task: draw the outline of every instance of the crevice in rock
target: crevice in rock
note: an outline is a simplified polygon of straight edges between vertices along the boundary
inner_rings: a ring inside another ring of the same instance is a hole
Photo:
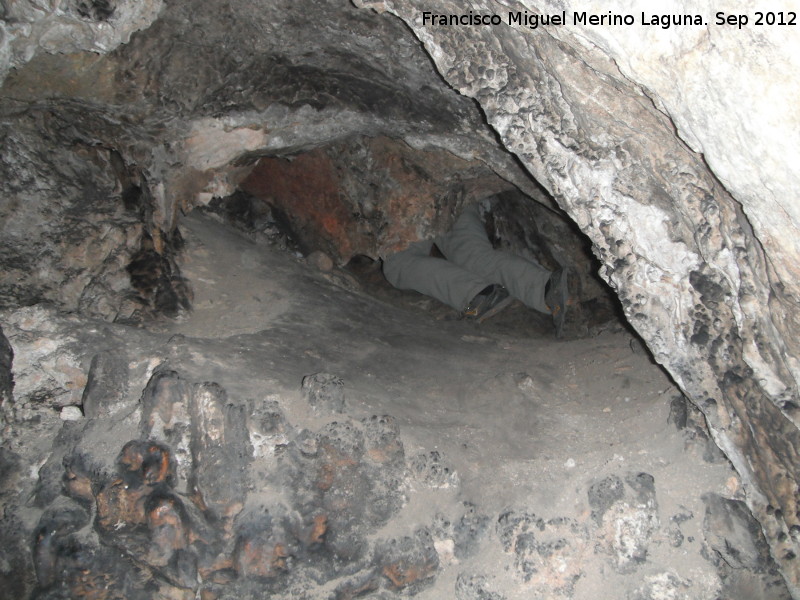
[[[145,233],[142,237],[140,249],[134,254],[126,267],[132,286],[137,293],[136,300],[151,310],[153,315],[163,314],[168,317],[176,317],[181,310],[189,310],[191,306],[191,292],[190,285],[181,275],[174,258],[181,248],[183,242],[177,227],[163,245],[162,252],[158,252],[152,237]]]

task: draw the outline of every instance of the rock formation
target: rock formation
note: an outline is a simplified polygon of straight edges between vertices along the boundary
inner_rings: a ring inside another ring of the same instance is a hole
[[[573,220],[590,240],[603,277],[618,295],[629,323],[708,421],[710,433],[741,475],[749,504],[794,595],[800,596],[798,381],[800,377],[800,259],[797,157],[800,42],[789,5],[784,12],[763,14],[749,1],[729,15],[710,3],[677,2],[669,9],[681,23],[627,3],[615,13],[599,2],[477,0],[469,5],[471,15],[496,15],[501,25],[436,25],[423,14],[463,15],[463,3],[447,0],[280,1],[257,5],[216,0],[148,1],[110,0],[22,1],[0,5],[0,76],[4,77],[0,114],[1,305],[5,308],[51,304],[64,311],[124,323],[180,314],[191,306],[191,284],[181,275],[179,215],[242,191],[268,197],[294,227],[341,263],[360,253],[376,258],[397,244],[445,229],[460,206],[479,195],[514,189]],[[136,486],[164,522],[136,513],[137,520],[180,548],[193,517],[172,500],[175,487],[203,486],[201,473],[181,478],[181,463],[155,475],[133,469]],[[28,374],[16,382],[18,390],[44,376],[52,408],[96,405],[91,374],[84,375],[66,341],[63,349],[37,349],[53,357],[45,375],[23,370],[28,358],[15,350],[14,364]],[[434,567],[426,534],[413,534],[379,550],[394,586],[415,585],[404,557],[413,554],[415,574],[423,580]],[[280,570],[284,557],[273,533],[279,526],[237,541],[235,568],[258,574]],[[124,478],[129,453],[147,463],[167,450],[136,447],[84,484],[104,506],[133,501],[113,487],[112,475]],[[313,202],[283,203],[277,175],[294,169],[328,195],[322,212]],[[207,449],[212,423],[168,441],[194,456],[207,454],[212,470],[225,458]],[[203,567],[150,547],[149,560],[179,584]],[[57,541],[43,527],[37,542],[37,566],[45,582],[67,567],[55,564],[49,550]],[[0,387],[3,407],[12,413],[11,351],[1,344]],[[217,421],[229,419],[222,391],[207,386],[190,398],[213,404]],[[89,518],[76,504],[50,530],[72,534]],[[202,497],[197,505],[223,522],[235,508],[227,499]],[[95,374],[123,361],[112,353],[96,359]],[[531,27],[531,15],[550,15],[552,24]],[[251,547],[269,550],[270,561],[252,559]],[[481,588],[480,579],[462,580],[461,590]],[[546,523],[545,529],[568,530],[571,525]],[[391,180],[395,197],[379,185]],[[592,15],[613,20],[593,25]],[[149,435],[163,426],[147,422]]]
[[[507,22],[509,12],[556,13],[564,9],[569,26],[542,29],[477,27],[424,26],[421,13],[458,14],[464,11],[454,3],[388,1],[362,4],[399,15],[413,28],[447,81],[464,94],[479,101],[504,144],[549,191],[591,239],[604,267],[602,272],[620,296],[628,319],[645,339],[657,359],[706,414],[715,437],[747,481],[750,503],[774,545],[775,554],[787,573],[796,572],[797,488],[799,481],[794,449],[799,441],[796,423],[798,299],[794,269],[798,256],[795,233],[800,222],[793,206],[798,182],[793,166],[798,140],[795,114],[778,117],[771,107],[798,92],[796,53],[798,39],[791,26],[765,25],[745,30],[718,24],[711,5],[675,7],[675,14],[701,14],[704,25],[641,29],[575,25],[575,13],[606,14],[599,6],[580,3],[480,3],[472,6],[473,13],[498,14]],[[761,71],[762,60],[776,65],[776,71]],[[747,51],[756,44],[763,50],[758,59]],[[800,575],[789,575],[797,591]],[[648,22],[642,11],[632,18]]]

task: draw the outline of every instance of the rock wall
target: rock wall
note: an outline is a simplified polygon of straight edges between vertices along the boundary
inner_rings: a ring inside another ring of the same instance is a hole
[[[13,400],[13,393],[14,381],[12,371],[13,353],[13,349],[0,328],[0,416],[0,430],[5,436],[6,422],[6,416],[10,411],[10,407]]]
[[[353,139],[323,147],[297,156],[291,161],[279,158],[263,158],[241,184],[241,189],[271,204],[285,215],[291,228],[309,250],[324,250],[342,264],[359,254],[378,258],[403,249],[411,242],[429,238],[448,229],[464,205],[511,188],[509,184],[480,161],[466,161],[446,151],[418,151],[399,141],[380,137],[369,139]]]
[[[39,306],[2,314],[9,340],[24,358],[14,362],[16,417],[0,451],[0,598],[260,599],[269,598],[337,599],[414,597],[489,600],[788,598],[759,529],[736,492],[737,479],[708,438],[699,412],[678,395],[669,408],[656,388],[643,392],[641,380],[627,375],[602,377],[606,393],[577,400],[556,377],[551,388],[542,374],[546,356],[564,345],[539,339],[529,341],[528,351],[495,356],[482,341],[458,346],[462,331],[430,327],[430,321],[395,317],[396,306],[369,302],[374,318],[365,320],[363,298],[345,302],[333,285],[323,284],[326,294],[300,293],[315,288],[306,268],[284,254],[271,254],[275,268],[258,281],[275,278],[290,282],[304,322],[310,306],[317,306],[316,335],[363,348],[376,334],[397,337],[412,330],[407,343],[388,351],[395,373],[383,373],[377,386],[380,396],[366,399],[356,372],[364,368],[346,352],[347,376],[306,368],[310,363],[297,348],[309,348],[302,331],[282,326],[225,340],[179,336],[65,315]],[[446,412],[444,425],[434,422],[447,397],[423,391],[420,401],[434,410],[414,408],[412,419],[390,416],[382,408],[401,411],[410,394],[405,380],[425,381],[419,370],[436,373],[455,371],[478,409]],[[645,358],[631,353],[624,343],[614,349],[608,338],[593,343],[596,373],[620,365],[649,374],[645,386],[668,383]],[[579,434],[586,447],[566,466],[576,418],[592,423],[597,434],[618,418],[629,431],[615,441],[613,459],[601,435]],[[524,437],[524,452],[515,443],[489,442],[475,422],[492,423],[489,439]],[[509,370],[484,381],[483,366],[489,360]],[[537,416],[570,414],[568,431]],[[56,346],[61,360],[59,382],[41,376],[53,369]],[[419,349],[439,358],[434,368],[423,368]],[[634,402],[612,397],[621,380]],[[58,389],[71,381],[84,393],[72,395]],[[599,406],[608,403],[616,416],[598,417]],[[252,244],[243,237],[231,245],[250,252]],[[61,410],[62,424],[51,402],[70,403]],[[437,349],[444,335],[449,352]]]
[[[131,320],[136,314],[159,312],[164,308],[174,315],[180,307],[188,304],[186,291],[174,261],[177,240],[173,232],[166,232],[154,223],[149,197],[140,175],[130,172],[118,152],[109,146],[98,143],[95,133],[106,128],[109,141],[121,129],[104,117],[77,114],[71,110],[60,113],[35,112],[13,124],[7,122],[2,125],[3,139],[0,143],[0,186],[5,200],[0,206],[3,236],[0,240],[0,260],[4,265],[0,280],[0,306],[29,305],[47,301],[67,310],[111,320]]]
[[[161,0],[23,0],[3,3],[0,8],[0,82],[10,69],[23,65],[40,52],[62,53],[81,50],[99,52],[107,52],[128,41],[133,32],[148,27],[158,16],[163,4]]]
[[[478,100],[503,141],[589,235],[604,265],[603,274],[618,292],[629,320],[645,339],[658,360],[706,414],[716,439],[745,478],[750,501],[796,594],[800,592],[800,569],[797,565],[799,518],[796,496],[800,475],[796,459],[797,349],[796,243],[798,222],[794,214],[796,190],[797,128],[786,131],[784,118],[774,116],[774,104],[796,96],[798,86],[795,30],[778,27],[742,30],[715,24],[662,28],[569,26],[547,28],[430,26],[422,23],[422,13],[461,14],[465,11],[457,2],[391,1],[359,4],[401,16],[425,45],[443,76],[459,91]],[[479,2],[470,6],[473,13],[507,15],[509,11],[564,14],[570,24],[575,10],[607,14],[597,3]],[[713,22],[715,9],[705,3],[674,7],[676,14],[693,13]],[[774,70],[760,71],[763,62],[775,61],[782,78]],[[631,12],[638,22],[640,13],[631,2],[620,13]],[[743,88],[764,90],[764,94],[742,93]],[[785,119],[797,122],[791,109]],[[749,52],[756,45],[765,52]]]

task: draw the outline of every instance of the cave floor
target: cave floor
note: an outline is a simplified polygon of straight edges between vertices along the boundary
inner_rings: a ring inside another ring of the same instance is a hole
[[[555,340],[548,321],[520,306],[482,324],[456,320],[451,311],[415,294],[385,289],[373,272],[359,275],[335,268],[326,272],[293,255],[256,242],[210,215],[192,213],[179,224],[186,240],[182,269],[194,289],[194,309],[184,316],[137,327],[99,323],[33,308],[1,315],[8,338],[15,344],[18,393],[35,386],[41,375],[25,357],[43,352],[43,340],[59,335],[79,363],[87,366],[97,349],[122,349],[130,359],[129,399],[135,407],[153,370],[166,366],[193,382],[214,381],[225,389],[230,403],[248,406],[276,402],[288,423],[284,443],[300,430],[319,431],[333,421],[359,421],[375,415],[390,415],[398,427],[408,468],[401,477],[404,500],[399,511],[366,534],[369,539],[401,539],[425,529],[435,545],[437,568],[422,571],[417,582],[392,580],[400,593],[425,599],[620,598],[715,598],[721,585],[717,570],[706,557],[703,494],[740,497],[738,477],[691,422],[682,431],[668,421],[672,401],[681,394],[623,327],[611,324],[585,339]],[[18,428],[6,442],[34,465],[47,461],[46,442],[63,425],[53,411],[29,419],[30,429]],[[317,373],[334,374],[344,382],[345,414],[312,407],[300,389],[304,377]],[[93,452],[107,445],[111,462],[123,443],[139,434],[133,418],[94,432]],[[335,583],[306,587],[303,598],[329,598]],[[274,451],[262,456],[265,478],[279,461]],[[375,597],[396,597],[385,576]],[[30,481],[15,480],[21,492],[29,493],[37,472],[32,468]],[[24,518],[33,526],[38,513],[32,509]]]
[[[379,300],[364,292],[371,284],[337,269],[325,273],[290,255],[261,247],[210,217],[190,216],[182,227],[188,244],[183,272],[194,284],[194,312],[180,321],[163,326],[163,332],[187,336],[182,351],[172,357],[176,368],[189,376],[217,380],[233,398],[281,398],[290,423],[314,429],[337,416],[314,415],[298,392],[305,375],[322,372],[342,377],[346,387],[346,414],[353,419],[388,414],[397,420],[407,456],[436,450],[456,474],[435,486],[415,485],[408,502],[391,527],[414,529],[468,501],[490,516],[510,510],[525,511],[554,524],[563,518],[576,531],[594,527],[588,495],[592,485],[614,475],[623,480],[641,472],[653,476],[657,524],[643,525],[633,515],[627,525],[651,530],[620,540],[626,533],[577,535],[570,552],[557,560],[522,558],[520,549],[483,548],[475,557],[457,558],[441,550],[439,560],[447,567],[433,586],[420,592],[422,598],[451,598],[456,575],[468,571],[488,576],[488,588],[510,598],[526,598],[545,589],[573,598],[621,598],[670,572],[690,586],[693,598],[711,598],[717,581],[714,568],[701,555],[704,506],[700,496],[708,491],[730,497],[738,491],[738,479],[726,461],[668,422],[671,400],[681,394],[623,327],[613,324],[588,339],[556,340],[547,319],[518,305],[504,318],[479,324],[457,320],[448,308],[416,294],[388,291],[374,283]],[[647,549],[628,564],[626,544]],[[570,535],[557,526],[551,538]]]

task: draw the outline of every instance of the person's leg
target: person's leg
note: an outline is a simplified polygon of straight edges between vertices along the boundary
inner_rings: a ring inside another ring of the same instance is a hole
[[[408,249],[389,256],[384,260],[383,271],[388,281],[397,288],[407,290],[414,290],[437,299],[460,312],[483,290],[492,283],[444,259],[431,257],[430,252],[432,241],[412,243]]]
[[[545,286],[550,278],[551,272],[537,263],[507,252],[495,250],[488,239],[478,205],[474,204],[465,209],[450,231],[435,241],[449,261],[475,274],[478,278],[502,285],[507,288],[510,294],[531,308],[547,314],[551,312],[545,301]]]

